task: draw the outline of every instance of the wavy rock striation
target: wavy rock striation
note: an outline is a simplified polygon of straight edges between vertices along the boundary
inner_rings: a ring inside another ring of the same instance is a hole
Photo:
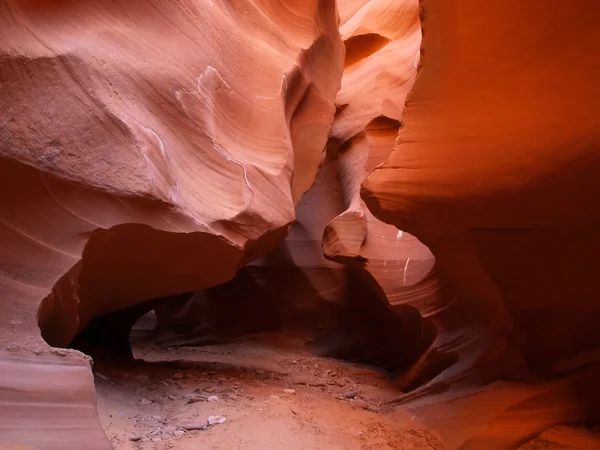
[[[111,448],[98,423],[89,357],[66,349],[78,335],[128,353],[128,331],[138,316],[155,307],[159,326],[179,339],[299,327],[310,332],[315,352],[379,365],[397,372],[395,383],[406,393],[395,402],[421,416],[443,435],[447,449],[506,449],[544,445],[596,445],[596,436],[587,429],[555,427],[565,422],[598,421],[600,333],[595,330],[600,315],[594,280],[600,218],[593,201],[600,191],[599,96],[600,9],[596,0],[583,0],[567,5],[557,0],[339,0],[315,0],[99,1],[0,0],[0,443],[43,448]],[[111,325],[118,333],[102,334]],[[426,68],[418,72],[423,54]]]
[[[424,408],[432,423],[443,432],[450,448],[513,448],[531,435],[557,423],[598,419],[598,390],[593,386],[598,373],[600,334],[595,327],[600,314],[594,274],[600,242],[596,232],[600,216],[590,203],[600,191],[599,105],[591,99],[599,96],[600,64],[595,56],[600,49],[599,10],[597,2],[586,0],[566,6],[557,1],[425,1],[425,65],[408,102],[402,130],[393,153],[363,184],[362,196],[375,216],[416,236],[430,248],[436,258],[438,272],[452,298],[438,327],[444,353],[460,355],[460,361],[437,376],[423,393],[452,389],[445,395],[412,401],[413,406]],[[496,380],[519,380],[512,383],[495,383],[479,394],[467,395],[466,388]]]
[[[239,267],[267,252],[283,239],[294,216],[294,206],[315,180],[334,114],[334,100],[340,84],[344,53],[337,25],[337,13],[333,0],[318,0],[289,3],[260,1],[225,2],[105,1],[5,1],[0,2],[0,295],[0,344],[3,353],[0,389],[0,442],[47,448],[80,448],[82,434],[91,448],[110,448],[97,422],[89,362],[76,352],[51,350],[39,333],[53,346],[65,346],[92,318],[153,298],[206,288],[231,279]],[[41,373],[48,374],[55,382],[44,384]]]
[[[345,65],[341,89],[336,99],[337,111],[328,148],[329,158],[334,169],[334,187],[339,191],[343,210],[326,225],[322,240],[324,254],[330,260],[345,264],[368,275],[364,278],[374,285],[372,289],[381,291],[379,300],[392,309],[401,322],[395,326],[402,329],[402,337],[396,336],[394,345],[398,348],[413,347],[399,369],[414,368],[397,380],[399,388],[411,390],[427,381],[441,369],[439,364],[425,373],[418,361],[425,358],[436,334],[436,313],[443,305],[439,282],[434,269],[435,260],[428,248],[411,235],[379,220],[372,215],[360,197],[360,185],[377,166],[385,161],[391,152],[402,120],[405,99],[416,78],[420,56],[421,33],[420,20],[420,5],[418,0],[395,0],[397,1],[340,2],[341,33],[346,49]]]

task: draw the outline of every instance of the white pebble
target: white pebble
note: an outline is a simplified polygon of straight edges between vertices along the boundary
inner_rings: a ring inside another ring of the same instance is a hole
[[[222,416],[209,416],[207,421],[209,425],[211,425],[222,424],[226,422],[226,418]]]

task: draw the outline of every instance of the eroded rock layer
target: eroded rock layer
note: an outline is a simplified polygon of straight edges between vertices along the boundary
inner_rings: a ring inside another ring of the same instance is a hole
[[[49,347],[96,344],[128,354],[128,331],[138,317],[154,307],[164,344],[283,329],[303,332],[320,354],[379,365],[396,373],[395,384],[406,394],[393,401],[413,411],[442,433],[447,448],[512,449],[540,434],[530,445],[596,441],[586,430],[551,428],[565,422],[598,421],[600,333],[595,330],[600,313],[594,285],[600,214],[593,206],[600,189],[598,75],[600,9],[594,0],[583,0],[567,5],[557,0],[339,0],[325,0],[89,1],[0,0],[0,443],[23,444],[38,448],[111,448],[97,421],[89,359],[80,353]],[[421,18],[425,17],[425,40],[421,51]],[[425,70],[418,72],[424,51]]]
[[[346,60],[341,89],[336,99],[337,112],[327,150],[327,157],[316,182],[296,207],[296,219],[288,236],[279,248],[238,276],[237,285],[230,283],[227,297],[210,292],[194,296],[187,302],[161,307],[157,313],[162,322],[177,321],[185,315],[187,333],[178,335],[179,343],[192,329],[196,343],[214,339],[215,329],[233,327],[239,312],[246,322],[244,327],[236,326],[237,331],[253,329],[266,331],[269,316],[277,311],[299,318],[311,310],[315,324],[323,318],[324,310],[329,311],[328,332],[318,338],[312,348],[328,355],[375,364],[403,375],[396,380],[400,388],[409,391],[423,385],[456,361],[457,354],[440,351],[446,342],[437,340],[437,323],[445,307],[431,252],[413,236],[376,219],[360,199],[360,185],[367,175],[391,153],[400,124],[404,102],[417,74],[420,46],[419,1],[403,0],[390,5],[386,2],[340,2],[341,31],[346,49]],[[221,315],[219,327],[203,327],[220,307],[220,303],[233,305],[229,325]],[[261,305],[267,297],[274,299],[268,313]],[[284,330],[292,325],[293,320],[279,323]],[[255,291],[255,284],[261,284],[260,295],[250,294]],[[349,319],[348,310],[364,320]],[[379,329],[368,322],[381,323]]]
[[[201,289],[230,280],[239,267],[269,251],[283,239],[294,216],[294,206],[315,180],[335,111],[334,100],[340,85],[344,54],[334,1],[272,2],[196,2],[132,1],[51,2],[7,0],[0,2],[0,312],[0,344],[7,356],[0,383],[0,442],[64,448],[80,448],[79,432],[102,434],[95,417],[89,362],[67,351],[56,357],[39,335],[38,322],[47,343],[64,347],[94,317],[153,298]],[[87,376],[59,391],[38,382],[13,385],[18,373],[23,375],[22,361],[53,371],[57,380],[71,368]],[[68,415],[55,414],[59,396],[73,401]],[[94,448],[110,448],[100,437],[88,443]],[[52,428],[53,443],[44,443],[44,430]],[[83,385],[90,395],[81,396],[76,383]]]
[[[424,364],[436,350],[433,344],[438,314],[444,307],[439,281],[434,268],[435,260],[429,249],[409,233],[380,221],[372,215],[360,197],[360,186],[369,173],[386,160],[393,148],[397,133],[402,124],[404,104],[408,93],[414,84],[419,69],[421,36],[420,17],[421,11],[419,2],[411,0],[361,2],[343,1],[339,3],[341,20],[340,30],[346,49],[346,58],[341,90],[336,98],[337,111],[328,147],[329,158],[335,171],[334,187],[339,192],[343,210],[327,224],[323,234],[323,250],[326,258],[369,273],[368,279],[380,288],[382,301],[394,310],[400,321],[395,327],[404,328],[404,336],[394,344],[400,348],[406,345],[413,346],[413,357],[405,362],[404,369],[412,368],[396,381],[401,389],[410,390],[425,383],[445,367],[453,357],[435,358],[435,364]]]
[[[399,135],[394,152],[363,184],[362,197],[377,217],[415,235],[431,249],[437,260],[437,272],[453,294],[440,333],[451,332],[457,339],[446,341],[445,350],[460,354],[460,362],[436,377],[429,389],[488,382],[496,378],[522,380],[513,384],[494,384],[485,392],[472,396],[454,393],[428,411],[433,422],[445,435],[450,448],[512,448],[528,436],[560,421],[597,420],[598,391],[596,384],[600,338],[596,325],[600,312],[594,273],[600,244],[597,232],[600,214],[592,205],[600,190],[600,152],[600,113],[598,104],[600,63],[596,56],[600,50],[599,9],[596,1],[586,0],[567,5],[557,1],[468,1],[426,0],[425,5],[424,68],[409,99],[404,119],[406,125]]]

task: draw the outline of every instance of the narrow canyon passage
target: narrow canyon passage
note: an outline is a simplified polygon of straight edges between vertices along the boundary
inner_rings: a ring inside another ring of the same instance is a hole
[[[600,450],[600,307],[596,278],[600,248],[600,175],[600,5],[597,0],[299,0],[59,0],[0,0],[0,449],[303,449]]]
[[[167,352],[142,341],[134,344],[134,354],[145,361],[122,365],[96,358],[95,369],[99,416],[108,437],[116,449],[207,448],[234,448],[247,449],[280,448],[299,449],[314,448],[333,449],[396,448],[443,449],[440,438],[412,414],[394,410],[387,404],[401,392],[393,386],[386,375],[368,366],[344,363],[334,359],[316,357],[302,347],[302,340],[282,333],[260,333],[241,341],[197,346],[170,347]],[[225,417],[225,423],[211,426],[204,426],[210,416]]]
[[[393,403],[399,396],[433,378],[442,368],[410,386],[394,382],[425,353],[435,338],[435,326],[423,321],[418,311],[410,306],[389,307],[381,288],[364,269],[336,264],[315,269],[310,276],[292,262],[281,247],[267,255],[260,265],[243,267],[232,280],[207,290],[145,301],[115,312],[93,318],[68,346],[93,357],[100,420],[113,446],[118,449],[143,448],[265,448],[403,448],[443,448],[439,436],[419,421],[415,415],[396,410]],[[227,423],[202,430],[193,429],[194,425],[216,415],[227,418]],[[57,334],[46,328],[56,324],[43,321],[42,336]],[[315,273],[322,288],[315,286]]]

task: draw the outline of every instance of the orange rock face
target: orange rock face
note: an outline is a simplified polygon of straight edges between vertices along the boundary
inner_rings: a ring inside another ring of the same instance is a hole
[[[250,331],[302,322],[315,330],[323,322],[343,345],[333,350],[317,339],[322,353],[395,368],[395,385],[405,393],[396,401],[440,432],[448,449],[513,449],[547,429],[523,449],[543,445],[596,445],[589,431],[555,425],[599,420],[598,370],[600,305],[596,301],[595,260],[600,251],[596,230],[600,217],[594,202],[600,192],[599,109],[600,8],[595,0],[566,3],[555,0],[364,0],[242,1],[88,0],[0,0],[0,442],[42,448],[112,448],[98,423],[89,357],[66,348],[89,323],[138,306],[125,323],[156,299],[169,298],[171,303],[156,303],[159,326],[195,326],[193,312],[217,304],[214,323]],[[251,300],[273,314],[253,324]],[[233,294],[237,316],[220,302]]]
[[[439,282],[434,269],[435,260],[429,249],[410,234],[382,222],[373,216],[360,197],[360,185],[371,172],[388,157],[392,150],[402,120],[405,100],[417,77],[421,40],[420,6],[417,0],[393,1],[340,2],[341,33],[347,51],[341,89],[336,99],[338,110],[333,126],[328,150],[335,173],[335,184],[340,193],[343,210],[327,224],[323,236],[323,252],[328,259],[364,270],[381,291],[381,301],[392,307],[400,322],[397,327],[405,329],[404,341],[410,340],[415,352],[406,362],[408,368],[415,364],[398,382],[399,387],[406,389],[424,384],[433,375],[422,370],[424,365],[413,358],[427,360],[424,350],[430,346],[435,334],[436,313],[443,305]],[[432,372],[443,370],[437,366]]]
[[[90,435],[93,448],[109,448],[96,421],[89,362],[68,350],[58,355],[41,339],[38,324],[48,344],[65,347],[91,318],[152,298],[205,288],[229,280],[243,264],[267,252],[283,239],[294,216],[294,205],[315,180],[335,111],[334,100],[340,85],[344,54],[334,1],[312,0],[285,5],[274,2],[191,2],[133,1],[52,2],[7,0],[0,2],[0,243],[0,301],[2,364],[0,387],[0,442],[42,445],[43,429],[53,428],[50,444],[56,448],[80,448],[80,434]],[[26,367],[37,368],[66,385],[41,384],[41,378],[25,377]],[[70,410],[58,420],[57,410]]]
[[[600,193],[599,106],[593,99],[600,95],[599,29],[600,9],[595,1],[582,1],[568,6],[552,1],[464,1],[428,0],[425,4],[424,68],[410,96],[405,113],[405,125],[388,160],[371,174],[363,186],[362,196],[375,216],[419,237],[435,254],[439,274],[454,297],[440,333],[451,332],[455,338],[445,340],[444,352],[460,355],[460,362],[432,383],[482,382],[497,378],[523,380],[512,385],[494,385],[486,395],[450,400],[430,415],[448,438],[450,448],[514,448],[516,442],[554,422],[579,420],[597,405],[596,372],[600,334],[595,327],[600,313],[594,274],[600,243],[596,230],[600,215],[590,202]],[[550,380],[547,385],[528,385],[534,380]],[[456,413],[448,418],[448,407]]]

